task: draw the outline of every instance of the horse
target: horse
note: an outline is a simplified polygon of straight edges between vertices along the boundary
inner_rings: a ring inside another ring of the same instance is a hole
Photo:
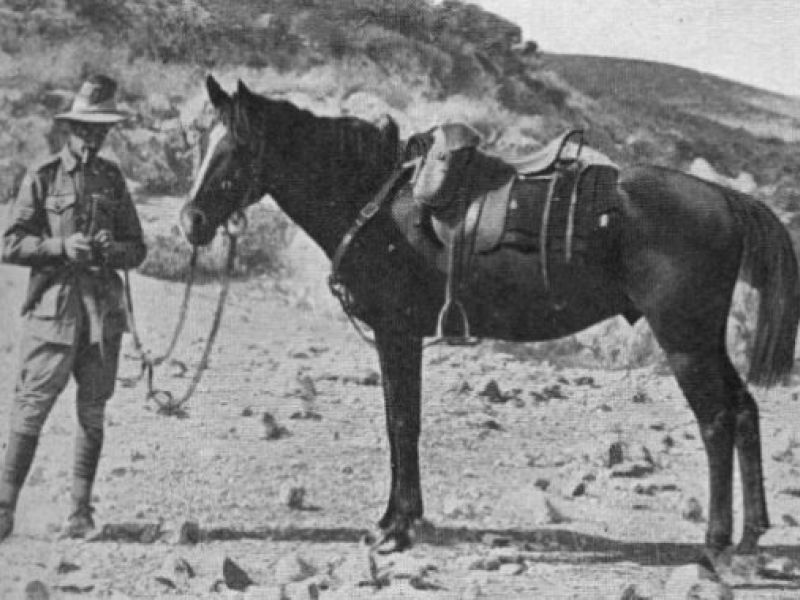
[[[758,407],[726,352],[725,331],[735,283],[741,278],[761,294],[748,378],[753,384],[772,385],[786,381],[792,367],[800,308],[800,284],[797,261],[787,231],[767,205],[743,194],[668,168],[642,165],[621,168],[616,187],[620,205],[606,241],[607,251],[580,268],[579,276],[560,283],[558,304],[539,276],[538,254],[505,247],[473,258],[462,296],[473,335],[491,339],[533,341],[559,338],[619,314],[631,321],[647,320],[698,423],[708,462],[709,514],[703,554],[717,558],[731,546],[734,448],[738,456],[743,490],[744,528],[736,552],[753,554],[769,524],[764,488]],[[411,547],[423,513],[418,451],[424,337],[433,335],[447,282],[447,249],[417,226],[418,206],[409,190],[409,177],[397,177],[402,148],[394,122],[380,126],[352,116],[320,117],[287,101],[254,93],[240,80],[234,93],[227,93],[211,75],[205,81],[209,98],[218,116],[203,163],[179,217],[186,239],[195,246],[208,244],[228,218],[266,194],[339,265],[338,276],[347,289],[347,309],[372,329],[381,371],[390,454],[391,486],[386,510],[378,522],[381,543],[392,552]],[[390,199],[366,215],[361,210],[388,187]],[[345,236],[350,242],[345,256],[336,256]]]

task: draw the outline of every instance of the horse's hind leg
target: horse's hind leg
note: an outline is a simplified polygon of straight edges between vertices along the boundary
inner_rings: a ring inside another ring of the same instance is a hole
[[[743,490],[744,516],[743,535],[737,549],[738,553],[751,554],[756,553],[759,537],[770,527],[764,490],[758,408],[753,398],[730,362],[726,361],[726,377],[730,389],[735,412],[735,445],[737,452]]]
[[[715,556],[731,545],[732,518],[733,453],[736,425],[736,412],[730,398],[730,389],[726,381],[724,364],[727,360],[723,348],[711,352],[706,348],[689,352],[667,351],[667,357],[680,386],[697,419],[708,460],[709,490],[709,515],[706,536],[706,546]]]

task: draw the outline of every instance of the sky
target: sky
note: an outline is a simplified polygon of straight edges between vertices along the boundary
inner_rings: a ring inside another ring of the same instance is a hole
[[[467,0],[517,23],[522,28],[525,39],[535,40],[544,52],[571,53],[637,58],[680,65],[789,95],[800,96],[800,0]]]

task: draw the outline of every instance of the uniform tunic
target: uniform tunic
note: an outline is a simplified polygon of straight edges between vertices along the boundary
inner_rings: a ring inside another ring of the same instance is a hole
[[[59,154],[49,157],[27,173],[11,211],[10,223],[3,237],[3,260],[9,263],[30,267],[28,294],[23,307],[24,323],[21,345],[22,363],[16,385],[11,430],[18,433],[38,435],[56,397],[64,390],[72,373],[77,381],[78,416],[83,424],[101,428],[104,403],[113,394],[121,334],[127,329],[120,276],[113,270],[135,268],[143,261],[146,253],[140,222],[123,177],[115,164],[97,156],[83,166],[66,147]],[[114,241],[103,259],[94,252],[91,262],[79,265],[68,262],[64,250],[64,239],[81,230],[89,237],[101,229],[110,230]]]

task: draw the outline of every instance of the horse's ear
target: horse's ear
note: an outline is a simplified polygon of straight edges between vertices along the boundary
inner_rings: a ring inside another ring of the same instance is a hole
[[[237,94],[241,97],[246,99],[251,97],[255,94],[246,86],[242,80],[238,80],[237,89]]]
[[[207,76],[206,84],[207,90],[212,104],[216,109],[221,110],[229,105],[231,98],[223,89],[217,81],[212,75]]]

